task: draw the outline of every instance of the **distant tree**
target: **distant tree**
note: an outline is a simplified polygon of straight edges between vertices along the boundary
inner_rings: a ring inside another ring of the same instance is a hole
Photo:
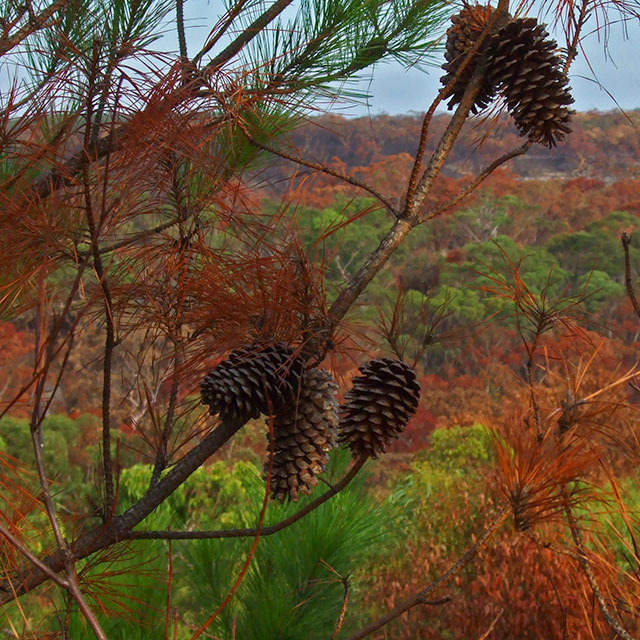
[[[285,414],[286,403],[300,411],[308,379],[321,380],[322,419],[329,420],[335,404],[333,384],[316,366],[340,350],[351,336],[344,318],[414,228],[449,212],[496,169],[538,143],[552,147],[569,133],[570,99],[566,76],[591,15],[602,30],[614,21],[634,18],[633,3],[617,2],[615,17],[602,2],[548,3],[567,35],[562,54],[534,19],[511,17],[507,0],[492,7],[465,5],[462,11],[447,0],[314,0],[238,1],[227,3],[198,51],[193,52],[185,24],[183,0],[34,0],[2,7],[0,53],[4,64],[20,70],[0,98],[0,320],[20,319],[33,330],[31,373],[9,399],[2,395],[2,415],[26,402],[30,418],[2,437],[28,435],[36,464],[20,486],[4,453],[0,602],[16,604],[21,596],[50,580],[66,594],[68,615],[59,615],[63,635],[78,609],[97,638],[106,638],[87,576],[125,540],[247,537],[254,542],[229,593],[186,633],[199,638],[235,595],[261,538],[288,527],[340,492],[373,454],[379,453],[404,425],[415,400],[411,368],[401,362],[369,364],[359,391],[353,386],[350,442],[353,465],[323,493],[277,523],[264,525],[268,496],[298,498],[293,489],[312,483],[334,434],[303,452],[297,414]],[[637,604],[601,590],[575,514],[574,486],[595,463],[573,428],[580,390],[541,413],[540,337],[562,317],[542,291],[527,290],[515,269],[512,281],[494,277],[495,291],[513,302],[521,314],[528,357],[528,408],[497,445],[505,481],[504,506],[454,566],[350,637],[363,639],[416,605],[442,603],[431,595],[471,561],[511,512],[520,530],[563,510],[573,542],[567,543],[612,633],[629,639],[624,623]],[[288,143],[287,134],[307,117],[338,102],[362,97],[353,81],[373,65],[393,58],[411,67],[434,61],[447,18],[458,12],[447,37],[444,85],[424,115],[406,186],[391,197],[375,184],[303,155]],[[266,494],[253,526],[238,530],[145,530],[155,511],[258,413],[269,414]],[[314,247],[305,251],[285,198],[278,212],[263,216],[253,191],[274,156],[362,191],[387,216],[378,245],[344,272],[344,281],[330,298],[325,291],[325,262],[342,255],[322,252],[323,241],[348,227],[352,253],[373,239],[352,233],[367,210],[319,221]],[[72,365],[90,392],[75,398],[100,398],[101,452],[95,490],[69,514],[53,482],[66,482],[71,452],[63,450],[62,421],[46,419]],[[513,150],[492,160],[458,192],[437,200],[442,169],[468,118],[500,99],[522,138]],[[122,442],[152,466],[144,492],[130,504],[121,504],[119,487]],[[437,119],[442,132],[432,149],[426,143],[435,110],[446,99],[455,111],[450,119]],[[402,397],[384,428],[366,419],[361,438],[358,419],[371,410],[382,420],[393,397]],[[177,33],[178,53],[154,51],[167,28]],[[209,418],[200,403],[199,382],[216,365],[202,393],[216,419]],[[332,636],[339,636],[348,601],[347,590]],[[29,513],[39,507],[35,535]],[[533,486],[528,460],[538,464]],[[387,336],[392,340],[401,323],[392,323]],[[380,393],[380,375],[393,390]],[[307,466],[297,470],[284,453]],[[465,304],[453,291],[460,314]]]

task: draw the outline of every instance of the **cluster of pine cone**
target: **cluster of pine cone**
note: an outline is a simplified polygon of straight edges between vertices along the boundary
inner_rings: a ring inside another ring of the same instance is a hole
[[[316,476],[326,468],[329,452],[338,442],[348,444],[354,457],[377,457],[398,437],[417,408],[420,391],[414,370],[401,361],[385,358],[373,360],[360,367],[360,375],[354,378],[352,388],[346,393],[344,405],[338,406],[336,395],[338,386],[329,371],[315,367],[307,368],[288,346],[283,344],[248,346],[234,351],[205,377],[201,384],[202,402],[209,406],[209,412],[226,420],[244,422],[261,414],[270,416],[273,433],[268,436],[271,465],[270,488],[272,497],[282,502],[286,499],[297,501],[300,494],[309,494],[318,481]]]
[[[535,18],[514,19],[507,14],[497,21],[489,35],[466,66],[460,71],[463,62],[481,34],[494,15],[494,9],[490,6],[464,4],[464,8],[451,18],[452,24],[447,33],[444,69],[447,73],[440,79],[444,86],[451,84],[448,94],[450,108],[459,103],[475,71],[481,69],[482,83],[471,110],[474,114],[486,107],[499,95],[504,98],[509,112],[513,117],[521,136],[550,147],[572,131],[568,125],[572,112],[569,107],[574,101],[569,91],[568,78],[563,68],[563,59],[557,52],[557,44]]]

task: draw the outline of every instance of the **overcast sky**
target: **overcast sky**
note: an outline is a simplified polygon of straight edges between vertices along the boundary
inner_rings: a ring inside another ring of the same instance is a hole
[[[575,101],[573,108],[582,111],[594,109],[603,110],[616,109],[616,104],[606,92],[611,93],[622,108],[627,110],[640,107],[640,28],[636,25],[629,30],[629,39],[624,40],[618,28],[611,34],[606,58],[602,42],[598,43],[597,38],[591,38],[586,51],[592,71],[587,63],[584,56],[580,56],[571,67],[570,83]],[[381,65],[375,70],[369,92],[372,96],[369,110],[363,105],[349,111],[349,113],[358,114],[386,112],[391,114],[406,113],[411,110],[425,111],[440,87],[439,78],[443,73],[439,68],[431,69],[427,74],[413,70],[406,71],[396,64]],[[601,84],[605,87],[601,89],[594,80],[594,73]]]
[[[616,104],[604,89],[599,88],[594,79],[594,72],[600,82],[615,98],[623,109],[640,108],[640,24],[628,23],[626,40],[619,26],[612,26],[606,53],[602,42],[598,42],[597,34],[590,37],[583,43],[593,72],[582,55],[574,62],[571,71],[572,94],[576,101],[574,108],[581,111],[593,109],[606,110],[616,109]],[[395,114],[426,110],[440,86],[439,79],[443,72],[439,67],[430,68],[427,73],[415,70],[406,70],[398,64],[388,63],[375,68],[371,84],[364,83],[372,97],[368,104],[350,108],[342,113],[354,115],[374,114],[383,112]],[[195,51],[217,17],[222,3],[217,0],[188,0],[185,4],[185,14],[189,25],[188,40],[191,44],[190,49]],[[551,34],[562,43],[562,35]]]
[[[572,94],[576,100],[574,108],[581,111],[593,109],[606,110],[616,109],[616,104],[606,91],[611,93],[623,109],[640,108],[640,23],[627,23],[627,38],[619,25],[612,25],[606,52],[597,35],[590,36],[583,44],[592,70],[582,54],[573,64],[571,71]],[[397,114],[426,110],[440,86],[439,79],[444,72],[436,65],[427,71],[407,70],[395,63],[386,63],[377,66],[373,71],[373,77],[370,82],[365,79],[359,89],[365,89],[371,96],[367,103],[339,110],[346,115],[360,115],[384,113]],[[189,51],[191,55],[200,49],[212,26],[219,17],[224,5],[221,0],[185,0],[185,13]],[[155,46],[164,50],[177,50],[177,41],[174,28],[170,30]],[[17,71],[8,61],[0,71],[0,86],[4,91],[9,85],[9,80]],[[594,80],[594,73],[604,88],[600,88]],[[563,44],[561,34],[553,34],[556,39]],[[640,5],[640,0],[628,0],[628,2]]]

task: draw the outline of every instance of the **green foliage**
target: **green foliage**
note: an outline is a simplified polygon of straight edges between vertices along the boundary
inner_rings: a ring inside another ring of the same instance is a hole
[[[629,214],[621,212],[614,212],[605,218],[589,225],[583,230],[572,233],[565,233],[554,237],[547,244],[548,251],[555,256],[562,267],[578,276],[583,276],[587,274],[593,269],[603,272],[614,278],[620,279],[624,271],[624,265],[619,238],[621,231],[635,228],[637,224],[637,219]],[[633,269],[640,269],[640,249],[630,247],[630,258]]]
[[[97,52],[100,60],[99,64],[113,71],[114,67],[139,53],[161,37],[159,28],[174,4],[171,0],[73,0],[63,3],[58,11],[56,27],[36,32],[27,42],[26,57],[28,70],[33,76],[35,81],[40,81],[56,73],[69,73],[68,56],[73,55],[84,64],[77,65],[71,72],[77,79],[88,73],[91,62]]]
[[[429,0],[417,3],[409,0],[398,0],[392,3],[381,0],[301,0],[296,15],[289,19],[280,19],[269,29],[262,31],[243,52],[244,63],[256,71],[252,76],[252,82],[259,86],[271,82],[275,78],[289,90],[299,93],[301,103],[309,104],[320,95],[333,93],[329,87],[333,82],[350,78],[367,67],[384,60],[394,58],[407,65],[422,64],[434,53],[438,41],[433,36],[452,12],[450,6],[441,0]],[[241,13],[242,26],[247,28],[254,17],[254,13]]]
[[[388,520],[394,522],[394,527],[402,531],[404,535],[396,541],[403,548],[421,539],[430,539],[433,544],[442,545],[450,551],[460,550],[466,545],[475,527],[474,516],[478,512],[480,497],[477,490],[471,491],[472,486],[476,485],[492,459],[492,448],[487,428],[478,424],[470,427],[437,428],[431,435],[431,447],[417,455],[407,475],[401,478],[393,488],[386,504],[393,515]],[[452,513],[459,513],[462,509],[468,514],[463,525],[450,517]]]
[[[80,497],[91,492],[92,484],[86,475],[87,469],[78,465],[76,453],[81,451],[88,465],[93,464],[97,450],[95,446],[86,446],[82,440],[83,426],[87,425],[88,421],[95,420],[95,416],[83,415],[77,420],[61,414],[51,414],[44,419],[42,426],[44,444],[43,453],[45,468],[50,478],[54,480],[54,499],[77,511]],[[19,460],[28,468],[34,468],[35,462],[32,439],[28,420],[7,415],[0,419],[0,436],[4,442],[3,450],[13,457]],[[64,483],[58,484],[58,479],[64,477]]]
[[[149,516],[145,522],[145,528],[158,527],[179,526],[187,524],[192,527],[205,527],[215,522],[216,526],[225,527],[242,526],[242,519],[238,512],[237,505],[246,503],[257,484],[262,484],[260,473],[254,465],[244,462],[235,463],[231,468],[223,461],[218,461],[206,467],[200,467]],[[123,470],[120,479],[120,500],[121,510],[125,510],[143,495],[148,488],[151,477],[151,467],[138,464]]]
[[[492,458],[492,449],[490,433],[483,425],[477,424],[470,427],[463,427],[457,426],[445,429],[436,429],[431,435],[430,448],[418,457],[420,461],[426,463],[432,467],[445,469],[456,475],[464,475],[488,463]]]
[[[595,270],[592,273],[583,275],[578,279],[577,284],[578,290],[588,296],[584,303],[588,312],[595,312],[601,308],[605,302],[609,302],[624,297],[626,294],[624,286],[618,282],[614,281],[609,274],[603,271]]]
[[[361,473],[346,489],[298,522],[276,534],[261,539],[242,584],[231,602],[210,630],[221,639],[271,640],[326,639],[328,629],[333,628],[342,604],[343,586],[331,569],[346,577],[378,554],[388,535],[381,525],[385,513],[365,489]],[[200,528],[207,529],[255,527],[264,497],[265,487],[261,471],[252,464],[216,462],[197,471],[143,522],[144,528]],[[110,603],[111,611],[100,618],[110,638],[142,640],[163,637],[167,589],[167,544],[161,541],[132,542],[130,556],[109,565],[102,564],[88,569],[87,580],[95,576],[104,592],[117,593],[117,601]],[[225,597],[236,580],[254,538],[213,539],[172,542],[173,579],[172,600],[186,622],[200,626]],[[122,471],[120,482],[121,509],[131,503],[147,489],[151,474],[150,466],[137,465]],[[295,504],[269,503],[265,525],[279,522],[325,491],[321,482],[312,495]],[[325,478],[333,484],[345,473],[351,456],[345,451],[334,451]],[[74,611],[71,637],[84,637],[81,617]]]
[[[25,462],[33,460],[33,451],[28,420],[7,415],[0,419],[0,436],[2,436],[6,444],[6,450],[8,454],[17,459]]]
[[[471,289],[454,288],[445,284],[439,287],[437,291],[431,300],[434,306],[444,306],[452,315],[457,320],[467,323],[478,323],[486,319],[487,315],[485,306],[478,291]]]
[[[254,558],[235,598],[215,623],[215,633],[224,638],[231,638],[234,624],[236,636],[249,640],[324,639],[335,623],[342,602],[343,586],[328,566],[344,576],[353,572],[366,558],[375,556],[385,539],[380,526],[383,515],[380,508],[364,492],[361,479],[356,479],[342,492],[298,522],[278,533],[260,541]],[[184,548],[185,571],[189,570],[189,584],[184,586],[183,594],[199,620],[211,610],[211,603],[219,603],[229,591],[252,543],[251,539],[198,541]],[[264,485],[257,472],[247,477],[248,500],[235,507],[241,526],[255,526],[257,514],[264,495]],[[290,515],[327,488],[321,486],[299,504],[269,505],[266,524],[274,523]],[[342,474],[349,457],[345,451],[335,451],[327,480],[336,481]]]

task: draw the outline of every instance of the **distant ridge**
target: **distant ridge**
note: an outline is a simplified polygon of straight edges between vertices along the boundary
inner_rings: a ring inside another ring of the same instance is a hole
[[[624,178],[640,177],[640,108],[626,113],[593,111],[575,114],[572,121],[573,133],[552,150],[536,145],[524,156],[509,162],[508,167],[517,176],[523,179],[584,176],[597,177],[606,181]],[[347,169],[367,166],[401,154],[413,155],[417,147],[423,114],[406,115],[380,115],[369,117],[349,118],[333,115],[327,115],[311,120],[291,134],[289,140],[306,158],[322,163],[342,162]],[[446,174],[457,177],[476,173],[496,158],[523,143],[509,118],[502,116],[492,119],[476,119],[468,124],[462,137],[454,148],[446,166]],[[431,151],[450,118],[449,114],[438,114],[433,119],[426,148]],[[285,171],[289,162],[275,162],[269,173]]]

